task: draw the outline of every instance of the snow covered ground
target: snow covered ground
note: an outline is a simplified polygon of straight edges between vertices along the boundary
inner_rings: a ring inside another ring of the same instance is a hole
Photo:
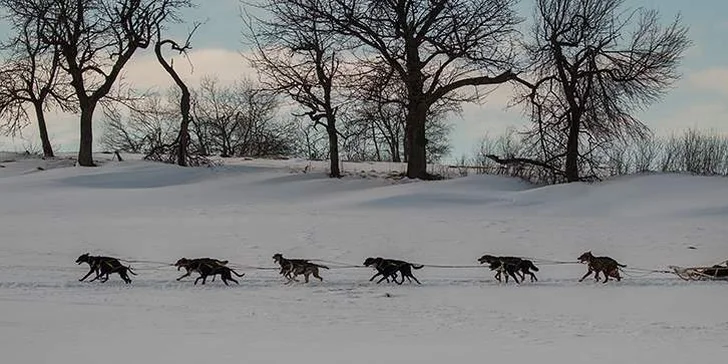
[[[217,280],[204,286],[174,280],[181,274],[171,267],[150,263],[133,263],[138,274],[130,286],[113,276],[107,284],[78,282],[88,268],[73,263],[81,253],[113,255],[127,259],[171,263],[182,257],[210,256],[227,259],[237,266],[273,267],[272,254],[359,264],[368,256],[382,256],[435,265],[473,265],[485,253],[526,256],[558,261],[572,261],[586,250],[613,257],[630,267],[647,269],[710,264],[728,259],[728,179],[674,175],[650,175],[626,177],[600,183],[534,187],[516,180],[492,176],[475,176],[438,182],[405,183],[376,177],[401,168],[393,165],[344,165],[356,175],[340,180],[325,179],[321,163],[301,174],[308,161],[234,161],[223,167],[187,169],[138,161],[108,162],[97,168],[75,168],[70,162],[17,159],[0,163],[0,357],[3,363],[204,363],[224,361],[243,363],[467,363],[478,362],[539,363],[678,363],[723,360],[728,352],[728,286],[723,282],[687,283],[667,274],[633,274],[619,283],[576,282],[586,270],[582,265],[541,265],[538,283],[498,284],[486,269],[447,269],[426,267],[414,272],[423,285],[376,285],[369,282],[370,269],[336,269],[322,272],[325,281],[287,286],[275,271],[246,269],[240,285],[227,287]]]

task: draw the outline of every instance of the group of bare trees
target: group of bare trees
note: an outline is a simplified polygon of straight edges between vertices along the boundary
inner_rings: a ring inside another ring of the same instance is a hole
[[[341,112],[341,104],[355,103],[360,90],[371,91],[379,96],[359,99],[373,102],[363,108],[359,105],[359,116],[398,117],[403,119],[403,153],[407,162],[407,177],[427,179],[428,121],[436,118],[439,110],[456,107],[463,102],[480,100],[478,86],[499,84],[516,79],[513,71],[515,59],[514,42],[518,20],[514,10],[515,0],[400,0],[384,1],[362,0],[357,1],[337,0],[328,1],[310,0],[264,0],[260,7],[267,14],[257,18],[249,18],[249,37],[255,45],[253,63],[275,87],[293,91],[293,97],[318,122],[325,118],[331,147],[335,147],[337,133],[332,130],[336,125],[337,111]],[[393,159],[399,157],[399,145],[391,141],[389,150],[394,150]],[[305,77],[290,77],[292,67],[305,66],[295,72]],[[321,111],[311,110],[312,99]],[[333,99],[333,91],[343,96]],[[346,88],[339,92],[336,86]]]
[[[687,31],[678,18],[665,26],[660,24],[657,12],[643,9],[631,10],[625,8],[622,0],[537,0],[532,36],[525,48],[530,67],[521,81],[525,88],[520,100],[534,121],[526,139],[532,164],[541,166],[552,171],[555,180],[575,181],[594,178],[600,162],[598,157],[621,143],[643,140],[651,135],[649,130],[634,114],[659,99],[678,78],[677,67],[682,55],[690,43],[687,37]]]
[[[294,154],[294,128],[278,119],[279,100],[270,92],[262,90],[248,79],[225,85],[217,78],[210,76],[202,79],[200,85],[189,88],[189,123],[186,133],[189,138],[186,153],[193,157],[204,157],[215,155],[226,157],[237,156],[251,156],[251,157]],[[183,95],[177,87],[168,91],[166,95],[154,94],[118,104],[107,112],[101,143],[105,149],[144,154],[152,159],[165,160],[164,156],[178,155],[169,151],[170,146],[176,148],[184,118],[179,103]]]
[[[714,176],[719,175],[728,176],[728,137],[717,132],[694,129],[688,129],[683,132],[665,136],[657,136],[651,135],[627,142],[616,142],[608,149],[596,150],[589,155],[594,166],[590,171],[596,180],[616,176],[640,173],[687,173],[699,175]],[[531,162],[516,163],[517,157],[509,157],[509,164],[502,161],[499,155],[512,156],[527,154],[532,145],[512,128],[511,129],[506,133],[497,137],[483,137],[473,155],[463,156],[460,162],[460,166],[471,166],[470,171],[466,168],[462,170],[462,175],[474,171],[479,173],[502,174],[522,178],[535,183],[544,184],[555,183],[552,171]]]
[[[335,128],[352,136],[344,142],[354,151],[374,160],[384,154],[393,160],[406,159],[408,178],[427,178],[427,153],[437,153],[426,131],[446,127],[442,116],[457,110],[463,102],[483,101],[484,87],[506,83],[517,84],[516,104],[523,107],[534,123],[525,133],[523,155],[492,155],[491,159],[506,166],[527,164],[551,175],[554,182],[593,179],[598,164],[596,156],[619,144],[648,137],[649,130],[634,114],[659,99],[678,78],[677,65],[690,42],[679,18],[663,27],[656,11],[626,8],[623,0],[536,0],[531,30],[521,37],[514,0],[398,0],[376,1],[262,0],[263,17],[248,18],[248,38],[253,40],[255,51],[252,61],[273,88],[286,91],[316,123],[326,125],[332,149],[337,143]],[[336,124],[346,107],[349,123]]]
[[[45,156],[53,155],[47,131],[44,112],[53,108],[75,112],[79,115],[80,138],[78,163],[83,166],[93,166],[92,150],[93,142],[93,118],[98,106],[108,98],[124,67],[135,53],[161,41],[163,32],[167,24],[179,20],[177,12],[192,5],[190,0],[0,0],[0,5],[11,28],[10,36],[3,44],[4,53],[8,55],[1,67],[3,86],[0,92],[0,115],[12,133],[29,120],[26,108],[29,104],[35,112]]]
[[[677,67],[690,42],[679,17],[663,26],[656,11],[628,8],[622,0],[536,0],[529,32],[520,28],[524,20],[515,12],[516,0],[259,0],[253,13],[243,12],[244,38],[252,49],[247,58],[258,72],[258,83],[246,81],[228,86],[208,77],[199,86],[187,87],[161,53],[163,45],[184,53],[190,46],[163,37],[166,24],[179,20],[178,11],[192,5],[189,0],[0,0],[12,23],[13,34],[2,46],[8,56],[0,69],[0,112],[6,133],[18,132],[29,121],[27,110],[34,110],[46,156],[52,155],[43,113],[51,107],[80,114],[79,165],[92,165],[92,119],[99,104],[110,100],[104,144],[110,148],[150,153],[165,150],[183,166],[189,155],[257,155],[290,153],[331,160],[330,176],[341,177],[340,159],[405,161],[409,178],[431,178],[426,164],[449,153],[450,116],[459,112],[464,102],[483,102],[491,89],[507,82],[515,86],[514,105],[520,105],[532,121],[531,127],[523,131],[518,155],[489,154],[490,159],[506,167],[529,165],[557,182],[593,179],[604,155],[619,145],[649,138],[651,132],[634,114],[658,100],[679,77]],[[110,93],[122,70],[136,52],[153,47],[160,64],[178,86],[172,97],[150,96],[117,104]]]

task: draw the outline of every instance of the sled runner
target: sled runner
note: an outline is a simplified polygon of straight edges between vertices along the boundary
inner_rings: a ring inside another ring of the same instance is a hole
[[[674,273],[676,275],[682,279],[688,281],[715,280],[724,280],[728,281],[728,261],[723,263],[723,265],[714,265],[711,267],[687,267],[671,266],[669,267]]]

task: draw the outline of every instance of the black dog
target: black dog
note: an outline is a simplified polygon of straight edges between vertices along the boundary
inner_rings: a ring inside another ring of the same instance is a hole
[[[508,277],[511,276],[518,283],[520,283],[518,279],[517,274],[521,276],[521,281],[525,280],[525,276],[529,274],[531,282],[539,280],[531,270],[536,271],[540,270],[529,260],[517,257],[510,257],[506,256],[502,257],[498,257],[490,255],[485,255],[478,259],[481,264],[488,263],[489,265],[489,269],[497,271],[495,277],[501,283],[501,274],[505,271],[505,281],[508,282]]]
[[[194,271],[199,273],[200,275],[194,282],[195,286],[201,279],[203,286],[206,282],[206,278],[210,276],[214,277],[219,274],[225,285],[229,285],[228,280],[238,284],[240,283],[232,277],[232,273],[238,277],[242,277],[246,274],[239,274],[232,269],[226,266],[227,261],[221,261],[214,259],[208,258],[190,259],[182,258],[175,263],[178,268],[186,268],[187,273],[177,279],[178,280],[190,275]]]
[[[226,260],[221,260],[210,258],[199,258],[193,259],[181,258],[173,265],[178,268],[178,272],[181,268],[185,268],[186,273],[176,279],[178,281],[192,274],[192,272],[197,271],[198,266],[202,264],[212,265],[219,266],[224,266],[229,262]],[[215,275],[213,275],[212,280],[214,283]]]
[[[420,269],[424,267],[423,265],[418,265],[403,261],[390,259],[386,259],[379,257],[375,258],[369,257],[364,261],[364,266],[376,268],[377,273],[369,279],[373,281],[376,277],[381,275],[383,277],[376,283],[378,284],[385,280],[388,282],[390,277],[396,284],[403,284],[405,277],[411,283],[413,278],[416,283],[421,284],[419,280],[412,275],[412,269]],[[397,273],[401,273],[401,281],[397,281]]]
[[[122,265],[117,258],[101,256],[90,256],[87,252],[79,257],[76,261],[77,264],[86,263],[89,265],[90,269],[88,273],[78,281],[83,281],[95,272],[97,276],[89,281],[92,282],[100,278],[101,278],[101,282],[106,282],[109,278],[109,274],[116,273],[128,284],[132,282],[127,273],[135,274],[130,267]]]

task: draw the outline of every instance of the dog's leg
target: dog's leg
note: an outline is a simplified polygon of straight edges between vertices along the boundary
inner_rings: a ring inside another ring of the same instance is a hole
[[[403,275],[400,275],[400,281],[397,281],[397,272],[394,272],[392,276],[394,282],[400,285],[404,283],[404,279],[405,279]]]
[[[417,284],[421,284],[419,280],[413,275],[411,276],[413,280],[414,279]]]
[[[587,272],[580,280],[579,278],[579,282],[581,282],[587,277],[592,274],[593,270],[589,267]]]
[[[313,276],[316,278],[317,278],[321,281],[323,281],[323,279],[319,274],[318,272],[313,272]]]
[[[175,280],[180,281],[182,279],[191,275],[192,271],[186,271],[188,272],[184,274]]]
[[[621,277],[619,273],[618,269],[615,269],[614,271],[614,275],[613,277],[619,282],[621,281]]]
[[[119,274],[122,279],[123,279],[126,284],[130,284],[131,283],[131,279],[129,277],[126,273],[125,271],[120,271]]]
[[[503,268],[502,264],[496,268],[496,272],[495,277],[498,281],[499,283],[502,282],[501,278],[502,276]],[[508,280],[507,275],[506,274],[505,280],[506,278],[506,284]]]
[[[79,279],[80,282],[83,281],[91,275],[95,270],[92,266],[89,271],[83,278]],[[97,275],[98,277],[98,274]]]
[[[518,277],[519,276],[515,273],[517,272],[510,271],[506,272],[511,275],[517,284],[520,284]]]
[[[106,280],[108,280],[108,273],[101,272],[97,272],[97,274],[94,278],[89,281],[90,282],[97,281],[95,280],[100,279],[102,283],[106,282]],[[106,279],[104,279],[105,277]]]
[[[382,274],[383,273],[378,271],[376,274],[371,277],[369,281],[370,281],[370,282],[374,280],[377,276],[382,275]],[[384,277],[384,278],[388,280],[387,277]]]
[[[523,269],[518,269],[517,268],[516,273],[521,279],[521,281],[524,281],[525,279],[525,275],[527,271],[527,267],[525,273]]]
[[[239,286],[239,282],[232,277],[232,272],[234,272],[231,268],[227,273],[226,275],[221,272],[221,279],[223,279],[223,281],[226,279],[235,283]]]

